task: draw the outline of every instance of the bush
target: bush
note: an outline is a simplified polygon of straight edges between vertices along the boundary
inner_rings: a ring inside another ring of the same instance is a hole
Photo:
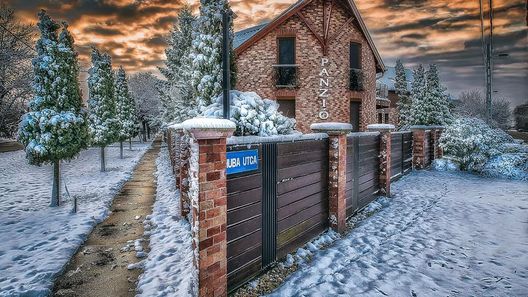
[[[290,134],[294,131],[295,120],[284,116],[278,110],[279,105],[274,100],[263,99],[254,92],[249,92],[231,91],[231,120],[236,123],[237,127],[234,135],[239,136],[255,135],[262,136],[268,136]],[[206,107],[202,115],[208,117],[222,117],[223,113],[223,94],[214,99],[212,104]]]
[[[513,138],[501,130],[492,128],[483,121],[476,118],[459,118],[446,128],[440,139],[440,145],[443,149],[446,155],[453,157],[460,165],[462,170],[480,171],[486,162],[492,157],[501,153],[501,145],[509,142],[513,142]]]

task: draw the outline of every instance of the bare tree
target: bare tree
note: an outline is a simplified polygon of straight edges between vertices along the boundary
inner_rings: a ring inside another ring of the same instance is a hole
[[[157,85],[160,80],[151,73],[149,72],[139,72],[129,77],[128,83],[131,94],[137,104],[138,115],[141,123],[142,123],[142,132],[144,140],[146,139],[146,134],[150,129],[150,127],[158,124],[161,104],[158,90],[157,89]]]
[[[14,10],[8,7],[4,4],[0,3],[0,137],[13,137],[17,129],[20,118],[27,110],[27,103],[31,97],[32,93],[32,70],[31,59],[35,56],[35,51],[30,45],[34,37],[34,26],[21,24],[14,14]]]
[[[459,97],[459,103],[455,108],[454,112],[459,115],[479,118],[485,120],[487,115],[485,98],[479,90],[469,90],[461,93]],[[510,106],[510,102],[504,99],[497,98],[492,101],[492,125],[502,129],[508,129],[511,125],[512,112]]]

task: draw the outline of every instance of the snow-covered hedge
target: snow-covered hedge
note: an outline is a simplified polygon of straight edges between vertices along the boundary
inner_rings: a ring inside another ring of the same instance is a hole
[[[275,101],[267,99],[263,99],[254,92],[249,92],[231,91],[231,119],[237,126],[234,135],[239,136],[255,135],[262,136],[284,135],[294,133],[295,120],[284,116],[278,110],[279,105]],[[206,107],[202,115],[208,117],[222,117],[223,113],[223,94],[214,99],[212,104]]]
[[[502,130],[492,128],[483,121],[476,118],[459,118],[446,128],[440,139],[440,145],[444,150],[445,155],[452,158],[459,165],[461,170],[474,171],[488,176],[501,177],[524,180],[528,180],[528,146],[519,143],[515,143],[514,139]]]

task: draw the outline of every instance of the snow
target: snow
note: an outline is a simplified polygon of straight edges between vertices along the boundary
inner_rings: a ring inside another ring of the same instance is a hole
[[[295,120],[284,116],[278,109],[280,105],[274,100],[264,99],[254,92],[243,92],[232,90],[230,93],[231,100],[230,111],[231,119],[236,125],[236,131],[233,133],[238,136],[245,136],[252,135],[265,136],[284,135],[294,133]],[[223,94],[213,99],[214,101],[203,110],[202,115],[208,117],[219,118],[223,116]]]
[[[285,135],[279,135],[263,137],[259,136],[233,136],[227,139],[227,144],[231,145],[254,144],[258,143],[277,142],[290,142],[306,140],[319,140],[328,138],[328,135],[325,133],[319,133],[303,134],[299,132]]]
[[[392,185],[393,198],[378,213],[363,221],[347,235],[328,248],[314,252],[310,264],[301,264],[299,270],[290,276],[271,296],[465,296],[524,296],[528,290],[528,275],[526,219],[528,215],[528,184],[523,182],[480,177],[462,172],[419,171],[406,176]]]
[[[129,179],[134,168],[150,144],[135,144],[132,151],[124,150],[124,159],[119,159],[119,146],[107,147],[107,172],[101,173],[99,166],[99,148],[92,148],[81,152],[78,158],[61,164],[63,182],[65,182],[72,197],[77,196],[78,210],[76,214],[72,213],[73,200],[64,196],[62,206],[54,208],[48,207],[51,193],[52,171],[51,165],[40,167],[28,165],[23,151],[0,153],[0,219],[0,232],[1,236],[0,249],[0,296],[44,296],[49,294],[53,284],[53,280],[61,271],[95,225],[109,215],[108,208],[114,196],[118,192],[125,181]]]
[[[352,125],[348,123],[334,122],[325,122],[323,123],[314,123],[310,125],[310,129],[313,131],[321,131],[319,132],[328,131],[350,131],[353,129]]]
[[[157,166],[157,187],[156,200],[153,207],[152,215],[148,216],[144,223],[146,228],[150,230],[150,251],[144,265],[145,271],[139,278],[138,287],[138,296],[193,296],[193,290],[194,274],[191,226],[184,218],[180,217],[180,199],[179,192],[175,186],[176,182],[172,170],[167,148],[163,147],[156,162]]]
[[[394,130],[395,128],[395,126],[391,124],[371,124],[367,126],[368,131],[369,130]]]
[[[230,130],[234,130],[236,127],[235,123],[229,120],[225,119],[216,118],[200,117],[196,117],[191,119],[187,120],[182,123],[182,127],[187,130],[194,129],[207,129]]]

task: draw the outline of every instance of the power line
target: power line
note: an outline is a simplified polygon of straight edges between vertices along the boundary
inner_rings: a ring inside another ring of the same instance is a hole
[[[1,27],[7,32],[11,34],[16,40],[20,42],[34,52],[38,54],[38,52],[32,47],[23,40],[18,37],[17,35],[12,32],[2,24],[0,24],[0,28]]]

